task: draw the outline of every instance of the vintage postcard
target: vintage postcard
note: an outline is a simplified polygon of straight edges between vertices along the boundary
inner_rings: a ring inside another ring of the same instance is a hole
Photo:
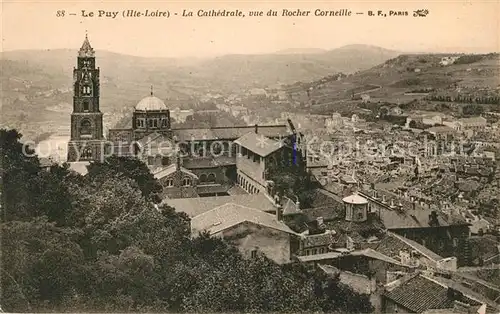
[[[316,313],[500,313],[500,2],[496,0],[432,1],[98,1],[3,1],[1,5],[0,184],[0,312]]]

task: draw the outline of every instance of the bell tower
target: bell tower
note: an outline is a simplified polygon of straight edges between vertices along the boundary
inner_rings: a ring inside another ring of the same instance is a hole
[[[103,114],[100,110],[99,103],[100,84],[99,83],[99,68],[96,68],[94,49],[91,46],[86,33],[84,41],[78,53],[77,62],[77,66],[73,71],[73,110],[71,116],[71,138],[68,144],[68,162],[99,160],[104,153],[103,120]]]

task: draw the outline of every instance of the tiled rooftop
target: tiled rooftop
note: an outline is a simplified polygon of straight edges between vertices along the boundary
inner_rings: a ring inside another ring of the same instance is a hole
[[[385,297],[390,299],[405,308],[415,313],[420,313],[432,309],[444,309],[453,308],[453,300],[448,297],[448,288],[424,277],[420,275],[418,275],[396,287],[391,290],[384,293]]]
[[[191,218],[191,226],[192,234],[195,235],[199,232],[206,231],[215,234],[242,223],[247,222],[270,228],[292,234],[297,234],[281,221],[277,220],[275,215],[267,213],[259,209],[252,208],[232,203],[228,203]]]
[[[281,148],[284,145],[281,142],[273,140],[262,135],[254,132],[250,132],[235,140],[235,144],[236,143],[257,154],[260,156],[265,157]]]

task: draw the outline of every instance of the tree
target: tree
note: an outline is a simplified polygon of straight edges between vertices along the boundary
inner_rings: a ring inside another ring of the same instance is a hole
[[[323,279],[316,279],[315,275],[302,266],[280,266],[264,256],[246,260],[236,248],[206,233],[192,239],[189,217],[166,205],[156,206],[149,200],[155,185],[151,175],[140,162],[111,158],[100,164],[91,165],[89,175],[84,176],[68,171],[67,165],[52,167],[49,172],[39,170],[37,158],[24,156],[21,152],[20,136],[16,131],[2,131],[2,161],[7,161],[7,182],[18,185],[7,189],[6,202],[10,207],[5,219],[0,224],[2,236],[1,275],[2,306],[9,312],[30,311],[34,310],[51,312],[98,311],[122,312],[127,311],[161,312],[210,311],[280,312],[343,311],[359,312],[366,309],[365,298],[332,280],[319,297],[315,292],[315,283],[325,284]],[[313,182],[310,176],[303,168],[296,166],[287,174],[290,182],[285,187],[296,194],[306,193]]]

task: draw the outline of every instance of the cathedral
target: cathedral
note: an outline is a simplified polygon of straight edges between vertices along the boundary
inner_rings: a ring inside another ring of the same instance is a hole
[[[278,163],[303,166],[304,156],[297,152],[295,140],[298,136],[291,121],[282,125],[267,125],[214,127],[208,128],[173,128],[171,124],[170,110],[161,99],[155,96],[152,87],[148,96],[139,101],[135,107],[131,120],[127,128],[119,129],[110,129],[106,139],[103,134],[103,114],[100,110],[99,95],[100,89],[99,78],[100,70],[96,65],[95,52],[86,36],[78,53],[77,66],[73,71],[74,86],[73,109],[71,116],[71,138],[68,144],[68,162],[85,161],[101,161],[107,156],[115,155],[139,158],[145,162],[162,185],[164,198],[180,198],[229,195],[231,189],[238,187],[250,194],[269,193],[272,187],[267,177],[270,168]]]

